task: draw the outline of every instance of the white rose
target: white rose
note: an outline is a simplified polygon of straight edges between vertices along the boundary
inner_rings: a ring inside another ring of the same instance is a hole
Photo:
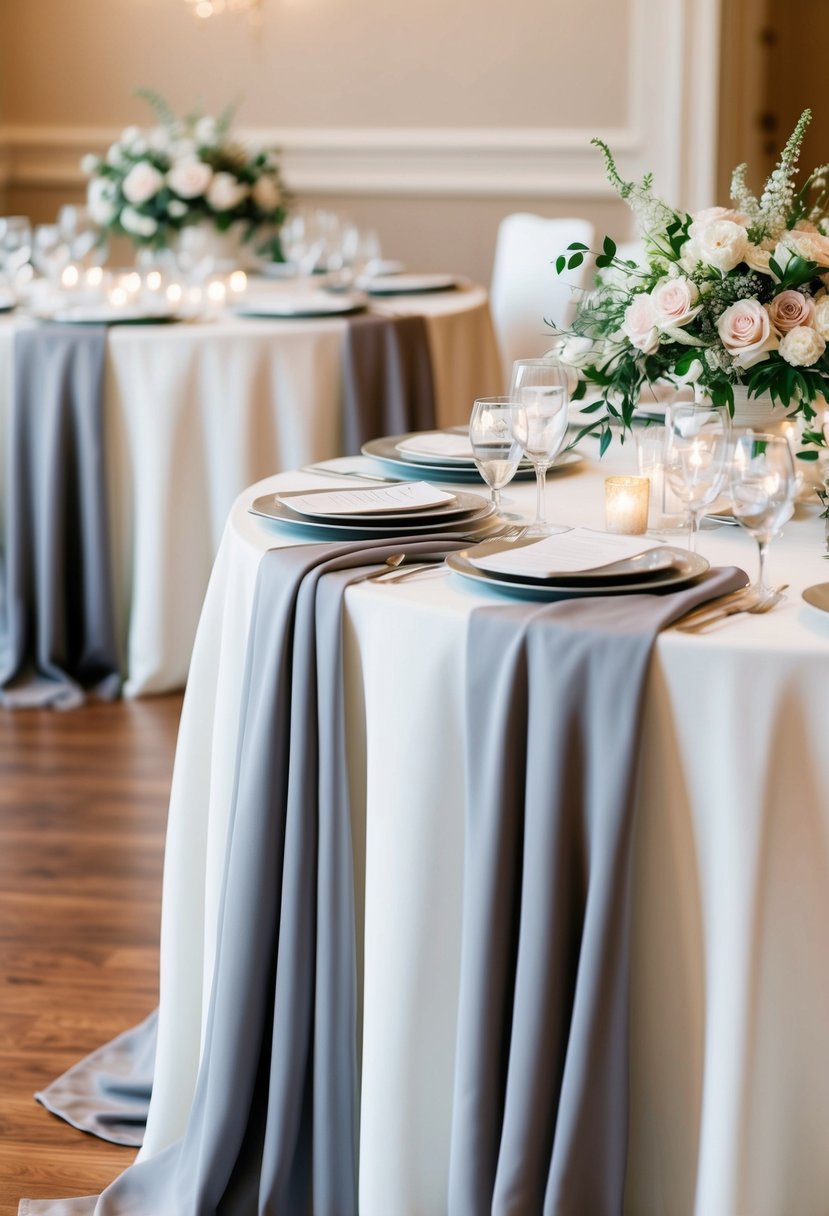
[[[90,176],[97,171],[99,164],[99,158],[94,154],[90,153],[85,155],[81,158],[80,165],[81,170],[86,176]]]
[[[778,347],[779,341],[772,328],[767,310],[754,297],[737,302],[726,309],[721,316],[717,326],[719,335],[724,347],[740,367],[747,368],[767,358],[770,351]]]
[[[138,206],[148,201],[155,196],[164,184],[164,177],[149,161],[139,161],[130,170],[123,181],[122,188],[123,193],[128,202]]]
[[[789,247],[806,260],[815,262],[822,267],[829,267],[829,237],[822,235],[818,232],[804,231],[794,231],[786,234],[784,239]]]
[[[209,165],[196,159],[189,158],[178,162],[168,171],[166,179],[170,189],[183,198],[195,198],[203,195],[209,189],[213,176],[213,171]]]
[[[258,209],[267,213],[274,211],[278,207],[280,200],[280,191],[274,179],[269,176],[261,176],[254,184],[251,191],[253,200]]]
[[[168,202],[166,210],[171,217],[176,219],[184,217],[187,213],[188,209],[186,204],[179,199],[172,199]]]
[[[749,244],[746,229],[730,220],[719,220],[706,226],[693,239],[694,247],[701,261],[726,273],[732,270],[745,259]]]
[[[219,172],[214,174],[207,192],[207,200],[212,209],[216,211],[228,211],[239,205],[248,196],[248,187],[237,180],[231,173]]]
[[[715,206],[698,211],[694,214],[688,230],[689,235],[692,239],[696,237],[707,227],[714,223],[721,221],[729,221],[747,229],[749,222],[749,217],[730,208]]]
[[[557,357],[564,363],[578,370],[594,362],[595,353],[593,341],[588,337],[576,335],[572,335],[565,340],[557,353]]]
[[[155,219],[141,214],[132,207],[124,207],[120,217],[120,222],[125,231],[137,236],[149,237],[155,234],[158,226]]]
[[[111,180],[106,178],[94,178],[89,184],[87,192],[87,203],[91,217],[96,224],[103,226],[110,224],[115,217],[117,210],[115,202],[117,195],[117,188]]]
[[[202,117],[196,123],[194,129],[194,137],[197,143],[201,146],[206,146],[213,145],[217,140],[217,129],[215,120],[211,117]]]
[[[647,355],[654,353],[659,345],[659,332],[656,313],[653,302],[649,294],[644,292],[636,295],[626,309],[622,329],[633,345]]]
[[[790,365],[798,367],[810,366],[817,362],[823,354],[826,347],[826,343],[823,337],[810,327],[801,326],[790,330],[783,338],[779,347],[779,353]]]
[[[657,325],[661,330],[685,326],[699,313],[701,307],[698,303],[699,293],[697,286],[689,279],[681,277],[660,280],[651,293]]]
[[[106,160],[108,164],[114,167],[120,166],[125,161],[125,151],[121,144],[116,142],[110,146],[106,154]]]
[[[122,131],[119,142],[126,148],[131,148],[133,144],[141,138],[140,130],[137,126],[132,125]]]
[[[815,308],[813,326],[817,333],[824,339],[829,339],[829,296],[822,292],[815,300]]]

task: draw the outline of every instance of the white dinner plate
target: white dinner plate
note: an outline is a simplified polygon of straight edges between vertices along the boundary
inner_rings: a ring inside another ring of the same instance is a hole
[[[286,492],[275,496],[281,504],[289,510],[292,518],[298,522],[304,521],[327,524],[331,526],[350,526],[351,522],[368,527],[396,527],[397,521],[419,523],[429,528],[433,520],[439,522],[473,515],[488,504],[488,500],[481,495],[468,492],[456,492],[451,502],[421,509],[395,511],[391,513],[368,513],[364,514],[350,513],[346,516],[337,516],[297,512],[290,507],[292,494],[310,498],[315,494],[331,494],[330,490],[309,490]],[[342,487],[352,493],[359,493],[363,488]],[[365,487],[365,492],[371,492],[371,487]]]
[[[483,482],[482,478],[473,462],[431,460],[420,462],[416,459],[404,459],[397,446],[419,433],[410,433],[402,435],[383,437],[369,441],[361,449],[362,453],[380,461],[391,471],[405,478],[422,477],[427,467],[429,478],[459,482]],[[552,474],[579,464],[583,461],[583,457],[576,449],[562,454],[550,468],[547,474]],[[515,475],[515,480],[534,479],[536,475],[531,464],[522,462]]]
[[[295,319],[347,315],[361,311],[366,305],[366,298],[363,294],[333,295],[319,291],[303,293],[294,292],[257,297],[239,302],[232,307],[232,312],[238,317],[261,319]]]
[[[330,517],[325,521],[298,516],[278,500],[277,495],[269,494],[254,500],[248,509],[250,513],[288,527],[292,531],[318,541],[344,539],[380,538],[387,536],[423,534],[427,536],[455,531],[472,532],[494,514],[493,504],[480,496],[472,495],[480,505],[447,519],[439,513],[417,512],[417,518],[401,521],[397,515],[380,520],[372,516],[372,522],[353,523],[353,517],[342,517],[332,524]]]
[[[391,295],[416,294],[447,291],[455,288],[458,283],[457,276],[449,274],[436,274],[405,274],[375,275],[365,281],[364,288],[370,295]]]
[[[677,549],[672,551],[676,560],[668,569],[654,570],[642,577],[624,577],[618,581],[608,580],[586,574],[559,576],[553,579],[540,579],[530,576],[517,576],[490,573],[475,565],[469,558],[469,549],[449,555],[447,565],[456,573],[479,584],[483,588],[509,595],[538,600],[549,600],[600,595],[658,592],[681,587],[693,581],[709,569],[710,563],[699,555]],[[478,560],[488,552],[500,552],[505,548],[504,541],[476,546],[475,556]],[[534,543],[532,538],[510,542],[513,549]]]
[[[117,307],[105,304],[97,305],[79,304],[60,307],[35,313],[40,320],[64,324],[105,325],[167,324],[178,320],[178,315],[171,309],[148,310],[137,306],[127,306]]]

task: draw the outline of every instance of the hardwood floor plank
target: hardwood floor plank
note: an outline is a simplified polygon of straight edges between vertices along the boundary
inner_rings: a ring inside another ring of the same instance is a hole
[[[166,814],[181,698],[175,696],[87,707],[66,713],[43,711],[0,712],[0,1216],[16,1216],[19,1197],[43,1198],[97,1193],[132,1161],[135,1151],[113,1146],[74,1129],[36,1103],[32,1095],[87,1053],[144,1018],[156,1004],[161,883]]]

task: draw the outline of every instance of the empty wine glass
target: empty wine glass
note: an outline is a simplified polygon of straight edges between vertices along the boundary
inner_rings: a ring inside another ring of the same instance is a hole
[[[52,285],[58,285],[62,272],[71,260],[69,247],[57,224],[41,224],[35,228],[32,247],[32,261],[37,271]]]
[[[557,360],[548,358],[515,361],[513,367],[510,395],[521,408],[515,416],[516,434],[524,453],[536,470],[536,518],[526,531],[527,536],[542,536],[565,530],[551,525],[546,519],[545,488],[547,470],[561,451],[567,431],[569,395],[569,381],[567,372]]]
[[[516,412],[520,412],[511,397],[478,398],[474,403],[469,425],[469,437],[475,463],[491,492],[491,500],[495,510],[500,512],[501,505],[500,491],[513,477],[521,459],[522,451],[521,445],[516,436]]]
[[[21,216],[0,217],[0,270],[12,286],[18,278],[20,273],[30,260],[32,252],[32,231],[29,218]]]
[[[689,551],[695,552],[700,517],[705,507],[710,506],[721,492],[727,475],[730,450],[730,417],[727,410],[703,403],[673,403],[666,412],[665,476],[669,486],[685,506]]]
[[[759,565],[757,578],[752,586],[761,594],[771,591],[765,580],[765,561],[770,542],[792,515],[796,488],[796,474],[790,445],[786,437],[750,432],[736,439],[730,473],[730,487],[734,517],[758,541]]]

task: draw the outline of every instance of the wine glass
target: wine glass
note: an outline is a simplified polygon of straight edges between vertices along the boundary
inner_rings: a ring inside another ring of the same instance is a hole
[[[734,517],[757,540],[759,557],[758,575],[753,587],[760,594],[770,592],[765,580],[765,561],[770,542],[792,515],[797,482],[791,447],[786,437],[750,432],[736,439],[730,473],[730,488]]]
[[[516,414],[518,410],[516,403],[511,397],[483,397],[475,401],[469,423],[469,437],[476,466],[491,492],[491,500],[495,510],[500,512],[501,505],[500,491],[514,476],[522,455],[521,445],[516,436]]]
[[[515,415],[516,435],[527,458],[535,467],[537,488],[535,519],[525,533],[529,536],[543,536],[565,530],[551,525],[547,520],[544,497],[546,473],[563,446],[568,424],[569,381],[567,372],[557,360],[549,358],[517,360],[513,366],[510,394],[521,408]]]
[[[669,486],[685,505],[689,552],[695,552],[700,517],[705,507],[710,506],[720,494],[726,478],[730,448],[730,417],[727,410],[704,403],[673,403],[666,412],[665,477]]]
[[[32,252],[32,231],[29,219],[23,216],[0,217],[0,269],[12,287],[23,268],[30,260]]]
[[[54,287],[59,283],[62,272],[71,260],[69,247],[57,224],[42,224],[35,227],[32,246],[32,261],[37,271]]]

